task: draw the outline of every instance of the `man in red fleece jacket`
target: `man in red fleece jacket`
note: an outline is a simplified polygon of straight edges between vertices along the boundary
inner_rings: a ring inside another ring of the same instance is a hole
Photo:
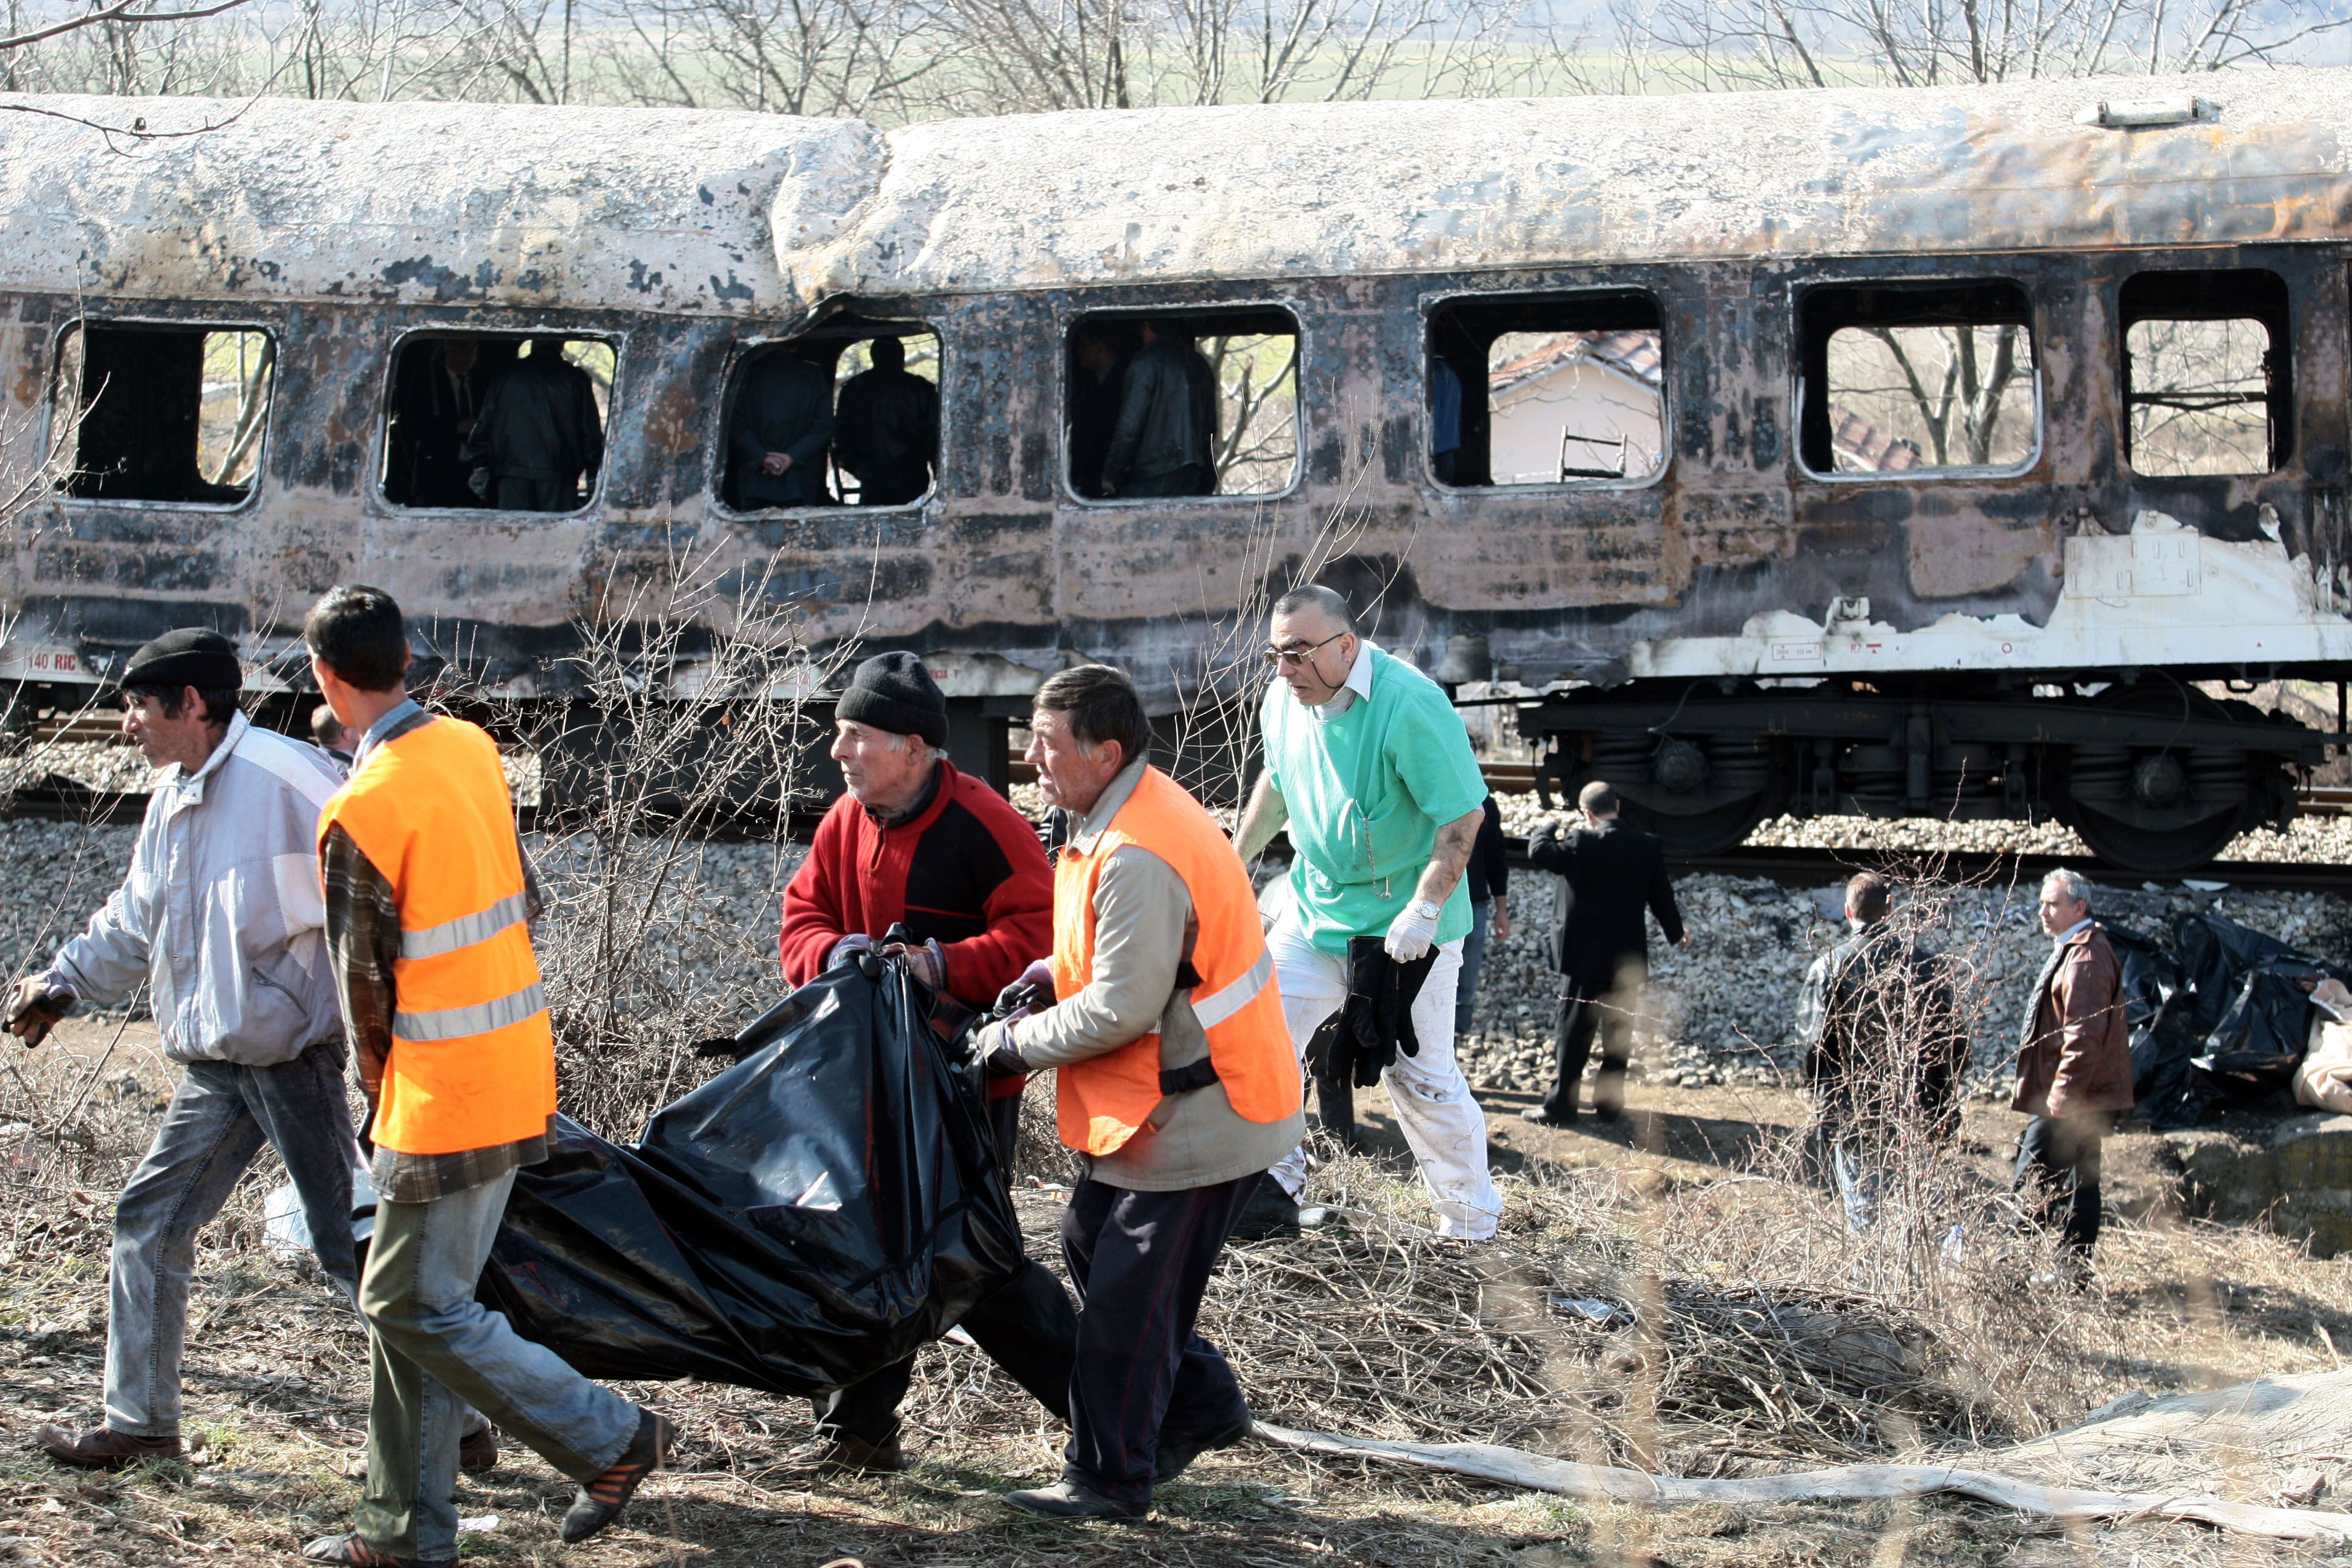
[[[848,792],[832,806],[784,894],[780,949],[784,977],[796,987],[903,922],[913,941],[897,952],[929,987],[983,1010],[1032,963],[1051,952],[1053,888],[1048,864],[1033,826],[987,785],[959,772],[940,751],[948,737],[946,700],[916,655],[894,651],[864,661],[835,706],[838,736],[830,754],[841,766]],[[1013,1280],[967,1313],[961,1326],[1013,1376],[1065,1421],[1076,1335],[1076,1313],[1055,1277],[1032,1259]],[[911,1379],[912,1357],[816,1402],[818,1432],[798,1457],[824,1468],[875,1471],[904,1469],[896,1409]],[[991,1110],[1000,1156],[1010,1161],[1024,1079],[992,1085]]]

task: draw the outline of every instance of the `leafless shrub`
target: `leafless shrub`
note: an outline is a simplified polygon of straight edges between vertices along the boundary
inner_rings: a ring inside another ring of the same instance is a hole
[[[478,705],[530,746],[540,763],[539,834],[532,847],[549,904],[533,931],[556,1029],[564,1107],[585,1124],[617,1139],[633,1140],[646,1117],[708,1073],[690,1050],[694,1041],[729,1033],[782,991],[772,944],[782,888],[796,862],[783,838],[812,745],[823,746],[804,707],[847,654],[814,660],[798,633],[797,610],[767,576],[728,577],[706,557],[680,549],[646,563],[574,624],[579,647],[551,674],[563,699],[524,705],[485,700],[455,681],[435,689],[435,700],[461,710]]]

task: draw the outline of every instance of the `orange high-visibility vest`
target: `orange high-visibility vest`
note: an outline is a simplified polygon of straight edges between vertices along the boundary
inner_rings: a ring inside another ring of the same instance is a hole
[[[1096,931],[1094,892],[1105,864],[1118,847],[1131,843],[1158,856],[1175,870],[1189,892],[1199,931],[1189,960],[1201,979],[1191,994],[1192,1006],[1207,1037],[1211,1061],[1236,1114],[1255,1123],[1276,1122],[1302,1107],[1303,1087],[1249,879],[1223,831],[1197,800],[1160,770],[1150,766],[1087,854],[1064,847],[1055,869],[1054,973],[1057,995],[1072,997],[1089,982]],[[1144,1125],[1161,1099],[1160,1037],[1156,1031],[1098,1057],[1057,1068],[1057,1131],[1066,1145],[1098,1156],[1116,1152]]]
[[[495,744],[484,731],[461,720],[437,718],[373,748],[350,781],[323,806],[318,831],[322,848],[330,828],[340,825],[393,888],[402,930],[394,971],[396,1012],[373,1131],[375,1142],[400,1152],[427,1154],[494,1147],[544,1132],[557,1100],[551,1028],[526,921],[527,890],[506,782]]]

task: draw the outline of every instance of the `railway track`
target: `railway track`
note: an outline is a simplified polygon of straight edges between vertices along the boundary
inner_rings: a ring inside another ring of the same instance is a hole
[[[1931,864],[1950,879],[1995,885],[2028,884],[2061,864],[2073,866],[2101,881],[2121,886],[2175,886],[2192,881],[2259,890],[2352,892],[2352,866],[2315,862],[2267,861],[2213,862],[2191,873],[2154,878],[2083,857],[1985,851],[1906,851],[1879,848],[1744,846],[1710,855],[1672,859],[1676,875],[1711,873],[1769,879],[1791,885],[1819,887],[1864,870]],[[144,815],[145,791],[102,792],[54,777],[18,791],[0,807],[0,817],[133,824]],[[2315,817],[2352,815],[2352,786],[2311,786],[2299,793],[2299,811]],[[1534,768],[1528,763],[1489,763],[1483,769],[1489,786],[1504,794],[1532,791]],[[113,722],[88,718],[55,727],[57,739],[114,740],[120,733]],[[802,839],[814,827],[816,815],[795,813],[789,830]],[[1507,838],[1512,866],[1525,868],[1525,838]],[[1013,783],[1034,783],[1034,771],[1016,760],[1012,768]],[[735,824],[738,831],[760,832],[761,824]],[[537,813],[526,806],[522,814],[527,829]]]

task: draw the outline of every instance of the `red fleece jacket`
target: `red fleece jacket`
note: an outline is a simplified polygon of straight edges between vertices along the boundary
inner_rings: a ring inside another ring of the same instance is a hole
[[[820,973],[833,947],[844,935],[861,932],[879,942],[894,922],[903,922],[917,942],[940,941],[946,961],[945,990],[966,1005],[983,1009],[1033,961],[1051,954],[1053,879],[1034,827],[989,787],[942,761],[938,764],[931,797],[903,822],[883,826],[846,793],[834,803],[783,896],[780,949],[783,977],[796,986]]]

